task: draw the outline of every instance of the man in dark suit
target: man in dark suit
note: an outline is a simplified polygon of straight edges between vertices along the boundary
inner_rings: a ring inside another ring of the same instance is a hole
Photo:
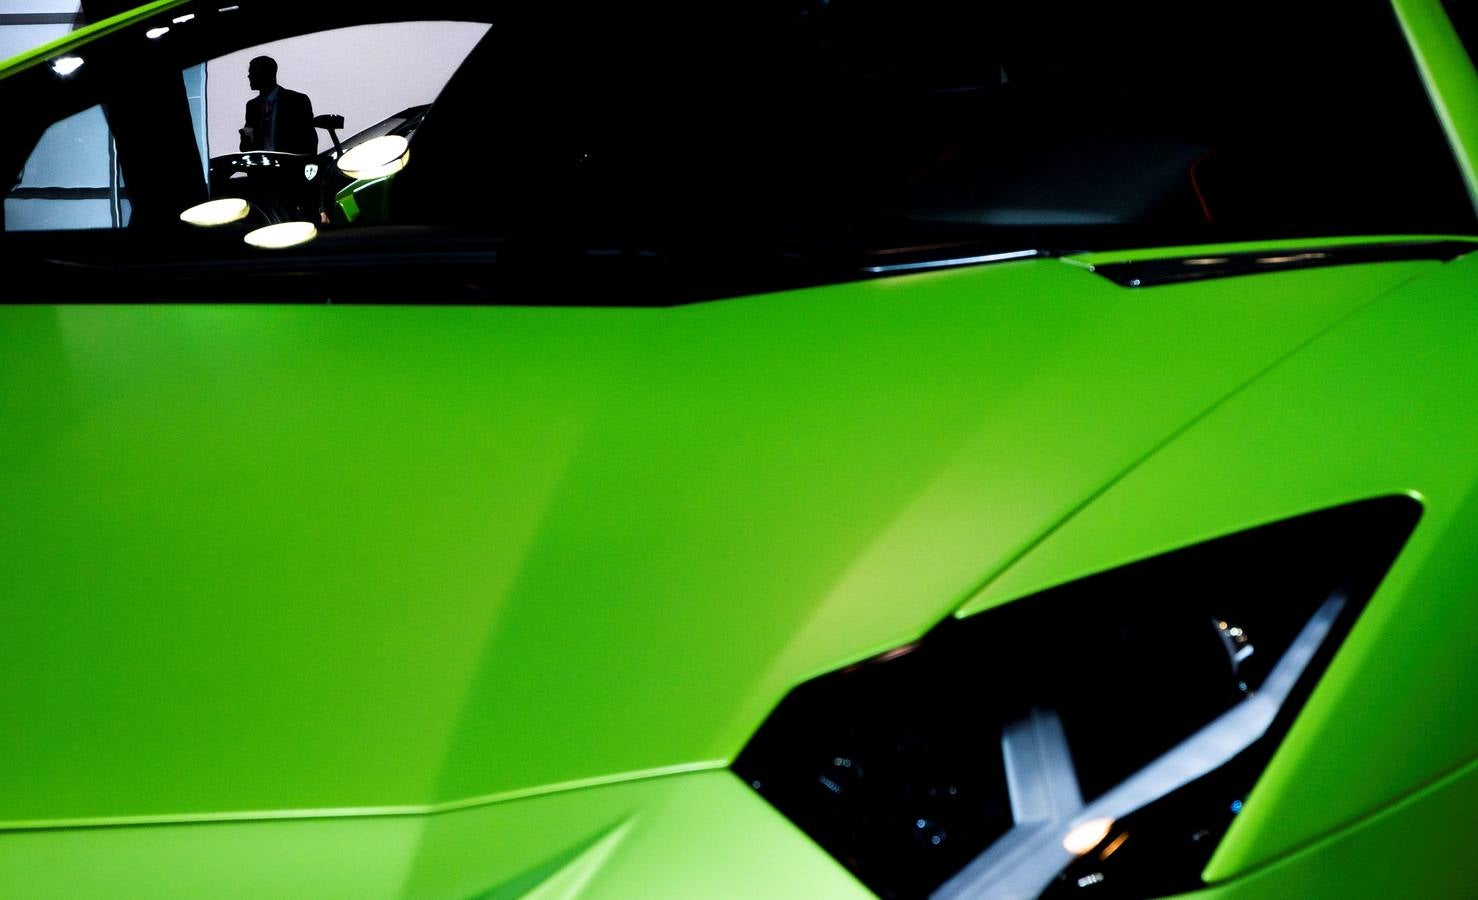
[[[246,103],[245,126],[241,130],[240,151],[271,150],[310,155],[317,153],[317,138],[310,99],[307,95],[281,87],[277,82],[277,62],[269,56],[259,56],[250,61],[248,73],[250,87],[259,94]]]

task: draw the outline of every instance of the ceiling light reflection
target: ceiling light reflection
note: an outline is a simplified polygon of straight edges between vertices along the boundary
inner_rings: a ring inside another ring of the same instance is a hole
[[[1091,819],[1076,826],[1063,838],[1062,844],[1065,849],[1076,856],[1084,855],[1093,849],[1106,837],[1113,826],[1115,820],[1109,816]]]
[[[158,39],[169,32],[170,28],[166,26],[153,28],[146,31],[146,37],[150,39]]]
[[[308,243],[317,236],[317,227],[311,222],[284,222],[263,227],[250,232],[243,238],[247,244],[264,249],[283,249]]]
[[[1310,252],[1279,256],[1263,257],[1258,259],[1257,263],[1271,265],[1326,259],[1330,254],[1321,252]]]
[[[84,64],[84,60],[80,57],[72,56],[57,58],[52,64],[52,68],[58,75],[65,76],[72,74]]]
[[[357,180],[378,178],[394,174],[404,168],[409,159],[408,139],[399,135],[383,135],[367,141],[345,152],[337,161],[337,167],[344,175]]]
[[[913,652],[918,649],[919,644],[915,643],[890,650],[876,658],[876,662],[887,662],[901,657]]]
[[[180,213],[180,219],[185,223],[202,227],[213,227],[233,223],[243,219],[250,213],[250,205],[246,200],[235,198],[223,198],[195,205]]]
[[[1117,837],[1100,852],[1099,857],[1100,860],[1105,860],[1120,848],[1127,839],[1129,834],[1126,830]]]

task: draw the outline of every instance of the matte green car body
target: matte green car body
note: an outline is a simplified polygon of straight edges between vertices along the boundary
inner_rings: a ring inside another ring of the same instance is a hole
[[[868,896],[852,876],[725,768],[768,713],[796,683],[918,638],[942,617],[970,614],[1091,573],[1252,526],[1368,497],[1410,493],[1425,509],[1415,533],[1329,668],[1205,872],[1208,897],[1465,895],[1478,872],[1466,840],[1478,825],[1478,614],[1478,302],[1478,251],[1454,259],[1339,266],[1131,290],[1095,275],[1092,265],[1174,254],[1159,248],[1070,259],[1032,259],[662,309],[168,305],[0,307],[0,710],[0,895],[26,896],[575,897]],[[1478,80],[1433,0],[1396,2],[1472,187]],[[1361,243],[1357,240],[1218,246],[1223,251]]]

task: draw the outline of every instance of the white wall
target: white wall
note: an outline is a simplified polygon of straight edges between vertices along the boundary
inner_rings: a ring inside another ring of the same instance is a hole
[[[261,55],[272,56],[279,63],[278,80],[283,87],[309,94],[315,114],[342,114],[347,122],[340,136],[345,138],[405,108],[431,102],[489,27],[486,23],[414,22],[367,25],[322,32],[257,46],[212,60],[208,66],[207,95],[209,155],[214,156],[237,151],[246,101],[256,94],[248,86],[247,71],[250,58]],[[330,146],[326,133],[320,132],[319,151]]]
[[[12,19],[9,23],[0,18],[0,61],[65,35],[72,30],[70,21],[52,22],[44,24],[12,24],[18,20]],[[81,6],[79,0],[0,0],[0,17],[12,16],[42,15],[69,19],[75,16]]]
[[[62,24],[47,24],[27,25],[0,25],[0,60],[4,60],[68,34],[73,29],[69,26]]]

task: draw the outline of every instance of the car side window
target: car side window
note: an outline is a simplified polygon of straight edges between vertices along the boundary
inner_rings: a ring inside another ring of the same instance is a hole
[[[407,145],[429,106],[489,27],[485,22],[415,21],[367,24],[302,34],[234,50],[206,62],[206,142],[211,198],[245,198],[268,221],[308,220],[321,224],[382,222],[391,171],[338,170],[340,156],[374,139],[404,139]]]
[[[132,210],[118,161],[116,145],[101,105],[96,105],[52,124],[43,134],[24,165],[18,182],[5,196],[5,225],[9,231],[61,230],[126,227]]]
[[[186,4],[126,28],[24,74],[41,88],[23,100],[23,127],[12,130],[12,143],[37,135],[20,153],[19,177],[1,185],[5,231],[59,231],[157,226],[177,219],[204,200],[240,200],[248,205],[247,221],[262,225],[298,220],[345,225],[380,221],[391,173],[379,164],[341,172],[340,156],[380,137],[380,144],[408,141],[449,79],[490,28],[487,22],[446,19],[375,21],[384,11],[331,9],[285,19],[272,4],[241,3],[228,6]]]

